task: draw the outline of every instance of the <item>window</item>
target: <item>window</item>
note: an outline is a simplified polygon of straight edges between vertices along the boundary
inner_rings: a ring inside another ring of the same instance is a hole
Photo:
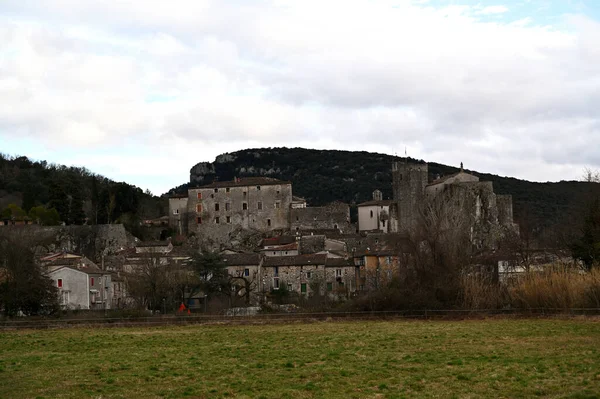
[[[262,210],[262,202],[259,201],[257,204],[257,206],[258,210]]]
[[[336,224],[334,224],[334,229],[338,230],[336,229],[338,229],[338,225]]]
[[[276,252],[274,250],[273,255],[276,255]]]
[[[214,191],[214,193],[218,193],[218,188],[215,188]]]
[[[342,269],[336,269],[336,277],[338,277],[342,276]]]
[[[310,272],[306,272],[306,278],[309,279],[312,277],[312,273]]]
[[[57,282],[57,286],[58,288],[62,288],[63,286],[63,281],[62,279],[58,279]]]
[[[247,277],[250,275],[249,270],[250,269],[246,268],[244,270],[244,276]]]
[[[402,180],[403,179],[403,175],[401,173],[399,176],[399,180]]]
[[[279,289],[279,280],[278,278],[274,278],[273,283],[273,289]]]
[[[275,209],[279,209],[280,207],[280,201],[276,201],[275,204]]]
[[[267,224],[269,228],[271,225],[271,219],[267,219]]]
[[[384,220],[382,220],[382,227],[386,227],[385,226],[386,221]]]
[[[261,186],[256,186],[256,188],[259,192],[261,190]]]
[[[219,217],[215,217],[215,223],[218,224],[220,223]]]
[[[202,219],[201,217],[197,217],[196,220],[197,224],[202,224]]]
[[[297,215],[296,217],[296,221],[299,221],[299,217]]]
[[[370,213],[370,217],[373,218],[373,212],[371,209]]]
[[[91,277],[90,280],[90,285],[93,286],[94,286],[94,277]]]
[[[214,194],[212,194],[211,193],[210,198],[214,198]]]
[[[277,194],[279,195],[280,194],[280,190],[277,190],[276,193]]]
[[[302,294],[306,294],[307,290],[307,284],[305,283],[301,283],[301,292]]]
[[[214,205],[215,211],[219,211],[219,203],[215,203],[215,207]]]
[[[231,205],[228,201],[226,204],[225,202],[225,209],[226,211],[230,211],[231,207]]]
[[[387,264],[392,264],[393,260],[392,256],[387,256],[386,260]]]
[[[230,188],[228,186],[226,189],[226,193],[229,193],[230,192]]]
[[[232,217],[228,216],[226,218],[226,223],[230,224],[231,222],[231,218]]]
[[[292,291],[293,290],[293,286],[292,283],[288,283],[287,285],[288,291]]]
[[[247,193],[245,190],[243,193],[243,194],[244,199],[247,195]]]
[[[199,192],[197,194],[197,199],[201,200],[202,198],[202,194],[203,193]]]
[[[275,266],[274,270],[274,274],[277,278],[279,275],[279,267],[277,266]]]
[[[197,213],[201,213],[202,211],[202,204],[197,204],[196,207],[196,211]]]
[[[179,214],[179,209],[174,209],[173,212],[174,216],[175,215]]]
[[[327,282],[327,291],[332,291],[333,289],[333,283],[331,282]]]
[[[244,202],[242,205],[242,209],[245,210],[249,209],[248,208],[248,204]]]

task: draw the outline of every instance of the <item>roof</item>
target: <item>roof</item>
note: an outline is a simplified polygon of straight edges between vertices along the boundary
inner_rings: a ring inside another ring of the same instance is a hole
[[[289,244],[297,242],[296,241],[296,237],[294,236],[276,236],[278,237],[264,238],[261,244],[263,247],[268,246],[276,246]]]
[[[301,197],[296,196],[292,196],[292,202],[306,202],[306,199],[305,199]]]
[[[260,262],[260,255],[256,253],[239,253],[237,254],[227,254],[221,256],[223,263],[227,266],[237,266],[254,265],[258,265]]]
[[[351,259],[339,258],[327,258],[326,262],[326,266],[329,267],[341,267],[354,266],[353,260]]]
[[[243,178],[238,178],[234,180],[230,181],[217,181],[210,184],[199,187],[196,187],[196,189],[213,188],[238,187],[248,186],[271,185],[277,185],[292,184],[288,181],[283,181],[278,179],[266,177],[245,177]]]
[[[297,242],[293,242],[293,243],[282,245],[273,246],[272,248],[264,248],[260,251],[288,251],[297,250],[298,248],[298,244]]]
[[[308,255],[284,256],[273,256],[265,258],[263,265],[264,267],[273,266],[294,266],[317,265],[325,265],[327,261],[327,254],[306,254]]]
[[[367,201],[359,204],[357,205],[358,207],[369,206],[391,206],[389,205],[393,204],[393,200],[370,200],[372,201]]]
[[[170,245],[169,241],[144,241],[136,244],[137,249],[138,248],[143,247],[159,247],[164,246],[166,247]]]

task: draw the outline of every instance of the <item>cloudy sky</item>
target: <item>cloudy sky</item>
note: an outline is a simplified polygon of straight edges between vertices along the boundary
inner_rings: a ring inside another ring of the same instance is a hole
[[[0,152],[86,168],[119,181],[123,180],[159,194],[188,180],[190,167],[200,161],[212,161],[217,154],[252,147],[295,146],[326,149],[365,150],[410,156],[457,166],[462,160],[467,168],[538,181],[580,178],[584,167],[600,168],[600,2],[559,0],[474,1],[466,0],[263,0],[178,0],[0,0]]]

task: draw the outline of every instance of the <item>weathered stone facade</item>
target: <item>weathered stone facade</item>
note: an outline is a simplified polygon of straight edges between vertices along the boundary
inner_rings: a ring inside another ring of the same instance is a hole
[[[432,183],[427,184],[427,165],[415,164],[408,164],[396,162],[392,165],[394,202],[390,207],[390,219],[391,231],[404,232],[411,232],[416,225],[420,212],[425,201],[444,201],[445,207],[455,207],[457,212],[461,213],[469,226],[471,241],[476,248],[494,248],[504,229],[514,229],[512,206],[512,197],[508,195],[497,196],[494,192],[492,182],[481,182],[478,177],[466,172],[461,168],[458,173],[434,180]]]
[[[427,164],[417,164],[398,162],[393,162],[392,167],[394,209],[389,211],[395,216],[389,229],[393,232],[412,230],[418,221],[418,210],[425,198],[425,188],[428,182],[428,168]]]
[[[241,230],[260,232],[289,229],[289,217],[292,199],[292,188],[291,183],[269,178],[252,178],[236,179],[226,182],[217,182],[197,188],[189,189],[187,198],[175,197],[170,199],[170,204],[171,227],[183,226],[181,233],[195,233],[201,241],[213,245],[229,243],[234,236]]]
[[[322,207],[315,207],[295,208],[291,209],[291,220],[290,227],[292,232],[297,232],[315,230],[337,230],[345,233],[353,231],[354,227],[350,222],[350,210],[347,204],[340,202],[334,202]]]

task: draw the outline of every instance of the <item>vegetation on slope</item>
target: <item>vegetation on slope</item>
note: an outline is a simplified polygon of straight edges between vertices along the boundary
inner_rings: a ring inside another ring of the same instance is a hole
[[[148,192],[144,192],[139,188],[124,182],[115,182],[81,167],[69,167],[62,165],[50,164],[45,161],[33,161],[24,156],[14,157],[0,154],[0,211],[4,218],[27,216],[32,219],[37,219],[52,220],[48,224],[57,224],[55,215],[46,215],[45,211],[55,210],[60,221],[72,225],[85,224],[98,224],[119,222],[125,224],[130,230],[134,230],[142,218],[155,218],[165,213],[164,201]]]
[[[185,193],[190,185],[207,184],[216,179],[223,181],[246,176],[268,176],[293,182],[294,194],[306,198],[310,205],[317,206],[338,200],[351,204],[357,204],[371,199],[374,189],[382,190],[384,198],[392,198],[392,180],[391,165],[393,161],[405,159],[388,155],[375,153],[295,148],[263,148],[261,149],[249,149],[219,156],[215,162],[198,164],[206,171],[198,181],[181,185],[171,190],[170,193]],[[512,194],[515,214],[517,221],[526,218],[536,225],[545,226],[557,224],[580,212],[585,199],[591,188],[591,183],[571,181],[563,181],[555,183],[538,183],[474,171],[468,171],[484,180],[492,181],[496,194]],[[429,180],[457,172],[458,168],[436,163],[429,162]],[[409,162],[423,162],[409,158]]]

